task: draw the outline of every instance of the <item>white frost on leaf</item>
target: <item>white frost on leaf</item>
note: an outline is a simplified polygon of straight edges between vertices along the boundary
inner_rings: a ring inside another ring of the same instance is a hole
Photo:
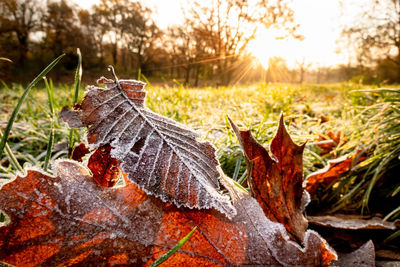
[[[228,197],[222,196],[218,191],[219,187],[218,180],[220,176],[219,163],[215,155],[215,148],[208,142],[200,142],[196,140],[199,135],[181,124],[151,111],[147,108],[137,99],[132,100],[113,83],[105,83],[107,89],[91,86],[81,104],[82,108],[81,119],[84,125],[88,126],[88,140],[91,145],[99,146],[110,143],[112,147],[111,156],[119,161],[121,169],[127,174],[129,179],[135,183],[147,193],[158,197],[165,201],[171,202],[179,207],[183,206],[191,208],[205,209],[214,208],[231,218],[236,212]],[[143,89],[137,92],[145,92]]]

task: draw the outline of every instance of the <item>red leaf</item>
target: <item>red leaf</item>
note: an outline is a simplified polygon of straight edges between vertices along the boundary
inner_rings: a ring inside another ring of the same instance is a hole
[[[236,125],[230,120],[230,122],[244,152],[248,165],[250,186],[253,194],[263,209],[264,212],[269,219],[282,223],[295,239],[303,242],[305,232],[308,226],[307,221],[303,214],[304,210],[303,195],[304,191],[302,187],[303,179],[302,168],[302,155],[304,148],[304,144],[301,146],[296,145],[289,136],[283,122],[283,116],[281,116],[277,132],[271,143],[271,151],[276,159],[271,158],[267,150],[253,138],[250,131],[240,131]]]
[[[111,147],[108,143],[106,145],[99,147],[90,157],[88,161],[88,167],[91,171],[93,175],[93,179],[103,187],[111,187],[115,185],[119,180],[122,174],[121,170],[120,172],[118,161],[110,156]]]
[[[224,182],[234,199],[234,205],[239,213],[231,220],[215,210],[192,210],[185,208],[178,208],[172,204],[163,202],[152,196],[148,196],[134,184],[129,181],[125,187],[102,188],[90,177],[86,168],[79,164],[69,161],[59,161],[56,165],[56,178],[30,169],[25,177],[19,177],[5,185],[0,191],[0,208],[11,218],[8,224],[0,228],[0,261],[19,266],[48,265],[46,266],[69,265],[148,265],[170,249],[194,227],[199,228],[182,248],[166,261],[166,265],[182,265],[189,266],[210,265],[296,265],[307,266],[326,265],[337,256],[314,231],[306,231],[303,248],[290,240],[283,225],[267,220],[258,202],[238,189],[226,178]]]
[[[88,149],[83,142],[76,147],[74,149],[72,153],[72,159],[77,161],[82,162],[82,158],[87,154],[89,153],[89,149]]]

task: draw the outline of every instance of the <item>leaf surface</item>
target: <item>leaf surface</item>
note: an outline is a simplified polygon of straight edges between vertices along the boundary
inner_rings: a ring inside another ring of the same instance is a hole
[[[308,226],[307,221],[303,215],[306,199],[307,198],[302,187],[303,177],[302,155],[304,148],[304,144],[301,146],[296,145],[290,137],[284,125],[283,116],[281,116],[276,134],[272,140],[270,147],[273,158],[269,155],[267,150],[255,140],[250,131],[242,131],[230,120],[231,125],[237,137],[244,152],[248,168],[250,186],[253,194],[262,208],[265,214],[270,220],[282,223],[295,240],[303,242],[305,233]]]
[[[196,140],[198,135],[183,125],[154,113],[145,107],[144,100],[147,92],[143,89],[144,83],[133,80],[121,80],[119,84],[102,77],[98,82],[104,84],[107,89],[91,86],[84,99],[80,105],[76,106],[76,112],[65,109],[59,115],[72,127],[88,126],[88,143],[99,147],[111,143],[111,157],[117,159],[122,170],[128,178],[148,193],[159,197],[164,201],[172,202],[178,206],[185,206],[191,208],[214,208],[230,217],[236,213],[228,198],[220,195],[218,191],[219,187],[220,167],[215,155],[215,148],[208,142],[200,142]]]
[[[125,187],[106,188],[99,186],[89,174],[87,169],[78,163],[64,160],[55,163],[57,176],[53,177],[36,170],[28,170],[26,176],[20,177],[4,185],[0,192],[0,207],[9,217],[8,224],[0,228],[0,261],[19,266],[50,265],[71,265],[75,264],[103,266],[110,265],[149,265],[168,251],[194,227],[198,229],[184,245],[165,262],[166,265],[209,266],[244,265],[327,265],[331,260],[336,259],[336,254],[315,231],[306,231],[303,248],[291,240],[283,226],[266,218],[260,206],[255,199],[237,189],[229,179],[225,178],[224,183],[234,198],[234,205],[239,213],[231,220],[213,209],[207,210],[194,210],[173,205],[147,194],[129,181]]]

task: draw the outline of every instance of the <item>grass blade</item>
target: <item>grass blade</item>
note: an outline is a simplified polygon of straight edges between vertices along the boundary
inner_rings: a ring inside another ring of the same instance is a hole
[[[74,104],[76,104],[78,100],[80,84],[81,83],[82,71],[82,58],[81,53],[79,48],[77,48],[78,59],[78,63],[75,75],[74,88]]]
[[[233,180],[237,181],[237,177],[238,177],[241,165],[241,164],[243,157],[242,152],[237,159],[236,162],[236,164],[233,176],[233,178],[232,176]]]
[[[146,83],[148,87],[152,87],[152,85],[145,75],[141,72],[140,73],[141,80],[142,78]]]
[[[0,143],[0,158],[1,158],[5,145],[12,127],[18,113],[23,102],[31,89],[49,72],[61,59],[65,54],[62,54],[62,55],[55,59],[32,81],[24,91],[12,113],[7,125]]]
[[[166,260],[180,248],[191,236],[197,228],[197,226],[195,226],[188,235],[187,235],[178,242],[173,248],[158,259],[149,267],[154,267],[158,266]]]
[[[47,81],[46,77],[43,77],[48,97],[49,107],[51,116],[50,131],[49,142],[48,140],[46,155],[43,169],[46,173],[47,172],[52,153],[52,149],[54,144],[54,115],[55,117],[54,110],[53,90],[53,86],[50,87],[48,82]]]
[[[81,53],[79,48],[77,48],[78,60],[78,62],[75,74],[74,85],[74,92],[73,105],[74,105],[78,102],[79,90],[81,81],[82,73],[82,58]],[[74,134],[76,130],[74,129],[70,129],[68,146],[69,156],[70,158],[72,155],[72,151],[74,144],[75,140],[74,139]]]
[[[23,169],[16,158],[11,149],[7,143],[6,141],[5,146],[6,154],[10,162],[10,163],[13,167],[15,169],[22,172],[23,170]],[[4,137],[3,136],[3,135],[0,129],[0,138]]]
[[[400,206],[398,207],[389,213],[389,214],[385,216],[383,220],[385,221],[389,219],[394,215],[397,213],[399,213],[400,215]]]
[[[400,230],[398,230],[383,241],[385,242],[383,243],[388,243],[395,239],[400,237]]]
[[[44,169],[45,172],[47,172],[49,164],[50,158],[51,158],[52,150],[54,143],[54,134],[53,121],[51,124],[51,129],[48,143],[47,148],[45,160],[43,169]]]

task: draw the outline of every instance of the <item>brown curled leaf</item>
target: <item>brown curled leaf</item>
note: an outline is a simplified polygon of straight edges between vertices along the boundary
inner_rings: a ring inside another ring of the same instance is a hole
[[[273,221],[281,222],[297,241],[303,242],[305,233],[308,226],[307,221],[303,215],[305,198],[302,185],[303,181],[303,170],[302,155],[304,148],[304,144],[299,146],[294,143],[287,132],[283,120],[283,115],[280,119],[277,132],[272,141],[270,147],[275,160],[270,156],[267,150],[254,139],[249,130],[245,131],[240,131],[236,125],[229,119],[232,127],[235,133],[238,138],[246,159],[248,167],[250,186],[253,194],[263,209],[267,217]]]
[[[17,266],[32,266],[36,265],[53,266],[84,265],[106,266],[113,265],[125,266],[140,265],[149,265],[170,249],[194,227],[198,229],[184,245],[164,263],[168,265],[212,266],[269,265],[317,266],[325,265],[337,258],[335,253],[315,231],[306,231],[303,248],[291,240],[283,226],[266,218],[258,202],[235,187],[229,179],[224,183],[234,198],[234,205],[239,213],[231,220],[215,210],[193,210],[186,208],[178,208],[174,205],[163,202],[139,189],[135,184],[129,182],[123,187],[103,188],[97,184],[82,165],[69,161],[58,161],[55,165],[57,175],[53,177],[35,170],[28,170],[26,176],[20,177],[4,185],[0,191],[0,207],[9,217],[7,224],[0,227],[0,261]]]

